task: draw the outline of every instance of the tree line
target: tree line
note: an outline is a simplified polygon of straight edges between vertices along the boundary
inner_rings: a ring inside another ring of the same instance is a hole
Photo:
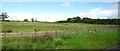
[[[75,17],[66,19],[68,20],[60,21],[56,21],[59,23],[83,23],[96,24],[101,24],[108,25],[106,24],[115,25],[120,25],[120,19],[93,19],[86,17],[85,16],[82,20],[79,16]]]
[[[104,24],[107,25],[105,24],[116,25],[120,25],[120,19],[93,19],[86,17],[85,16],[82,20],[79,16],[75,17],[66,19],[68,20],[60,21],[56,21],[59,23],[83,23],[96,24]],[[10,22],[10,20],[6,20],[4,19],[9,17],[6,12],[2,12],[0,15],[0,19],[2,19],[2,21]],[[38,22],[38,21],[32,18],[31,17],[31,22]],[[24,19],[24,22],[29,22],[28,19]]]
[[[2,19],[2,21],[6,22],[10,22],[10,20],[6,20],[4,19],[9,17],[6,12],[2,12],[0,15],[0,19]],[[31,22],[39,22],[33,18],[31,18]],[[28,19],[24,19],[24,22],[29,22]],[[17,22],[19,22],[18,20]]]

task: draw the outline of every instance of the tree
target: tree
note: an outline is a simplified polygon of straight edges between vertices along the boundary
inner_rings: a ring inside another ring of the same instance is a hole
[[[37,20],[34,21],[37,22]]]
[[[74,23],[74,18],[69,18],[68,17],[67,22],[72,23]]]
[[[67,22],[73,23],[77,23],[81,22],[81,19],[78,15],[77,17],[69,18],[68,17]]]
[[[4,21],[6,20],[4,19],[9,17],[6,12],[2,12],[0,16],[1,19],[2,17],[2,21]]]
[[[67,21],[58,21],[60,22],[64,23],[62,22],[71,23],[78,23],[82,22],[83,23],[96,24],[101,24],[108,25],[106,24],[115,25],[120,25],[120,19],[103,19],[97,18],[99,19],[93,19],[86,17],[85,16],[82,20],[78,15],[77,17],[69,18],[68,17]]]
[[[37,22],[37,18],[35,18],[35,22]]]
[[[34,22],[34,19],[32,17],[31,21]]]
[[[28,19],[24,19],[25,22],[28,22]]]
[[[81,22],[81,18],[78,16],[73,18],[75,23],[77,23]]]
[[[85,17],[82,19],[83,24],[84,23],[90,23],[91,18]]]
[[[71,18],[69,18],[68,17],[67,22],[70,22],[71,20]]]

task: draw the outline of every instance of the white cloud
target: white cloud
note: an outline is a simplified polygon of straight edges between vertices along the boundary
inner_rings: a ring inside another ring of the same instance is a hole
[[[60,6],[67,7],[71,7],[71,3],[65,3]]]
[[[94,8],[96,9],[92,9],[88,12],[87,13],[83,12],[77,15],[78,16],[82,17],[80,18],[87,17],[95,19],[98,18],[106,19],[108,17],[117,17],[118,16],[117,12],[118,14],[118,10],[116,9],[104,10],[99,9],[101,8]]]
[[[8,13],[9,17],[8,20],[19,20],[23,21],[25,19],[29,19],[27,20],[31,21],[31,18],[37,19],[39,21],[46,21],[53,22],[61,20],[63,20],[63,18],[59,16],[53,15],[35,15],[24,13]]]

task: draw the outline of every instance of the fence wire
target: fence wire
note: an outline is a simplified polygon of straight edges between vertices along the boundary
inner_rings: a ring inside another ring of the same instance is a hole
[[[52,36],[62,36],[73,35],[86,34],[92,33],[92,34],[96,33],[105,32],[112,32],[118,30],[118,28],[114,28],[110,29],[112,28],[109,28],[105,29],[80,29],[67,31],[66,30],[62,31],[51,31],[37,32],[28,32],[14,33],[0,33],[0,37],[11,37],[24,36],[39,36],[37,37],[46,35],[49,36],[47,35]]]

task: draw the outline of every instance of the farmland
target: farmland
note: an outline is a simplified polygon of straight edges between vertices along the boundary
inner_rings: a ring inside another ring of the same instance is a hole
[[[77,29],[101,29],[112,28],[116,28],[119,26],[113,25],[102,25],[92,24],[78,23],[42,23],[36,22],[38,23],[34,22],[18,22],[20,23],[16,22],[6,22],[2,24],[2,31],[6,31],[11,30],[13,32],[34,32],[34,29],[40,29],[40,31],[57,31],[55,30],[59,31],[63,30],[61,31],[66,30],[68,31],[73,30],[73,31]]]
[[[109,31],[101,32],[103,31],[99,32],[99,31],[95,33],[78,33],[78,35],[75,34],[77,33],[75,33],[72,35],[53,37],[49,36],[37,37],[20,37],[22,36],[18,37],[3,37],[2,40],[2,48],[5,49],[103,49],[108,47],[114,45],[118,44],[118,30],[116,29],[114,30],[113,28],[118,28],[118,26],[116,25],[101,25],[93,24],[77,23],[49,23],[33,22],[3,22],[2,25],[2,30],[3,34],[5,32],[11,31],[10,33],[28,32],[34,32],[34,29],[40,29],[39,32],[42,31],[65,31],[69,32],[70,35],[72,30],[72,32],[77,32],[75,31],[77,30],[104,30],[102,29],[106,30],[109,29]],[[66,34],[68,33],[63,33]],[[62,32],[61,34],[63,34]]]

